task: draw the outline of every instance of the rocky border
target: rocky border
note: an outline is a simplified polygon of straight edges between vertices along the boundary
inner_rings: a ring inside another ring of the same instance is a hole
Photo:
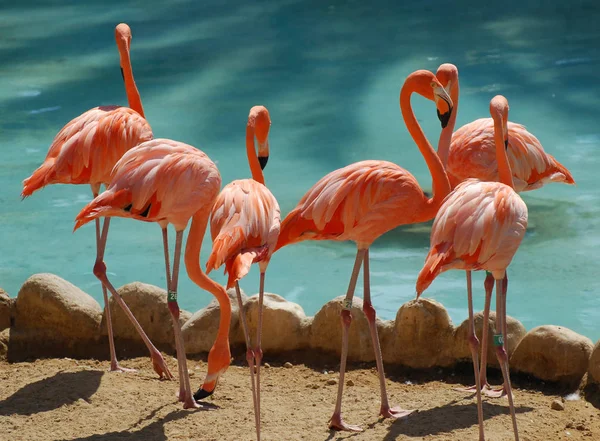
[[[13,361],[46,357],[79,357],[106,358],[108,352],[103,310],[93,298],[72,284],[53,274],[42,273],[31,276],[22,286],[16,298],[11,298],[0,288],[0,357]],[[378,320],[377,324],[385,363],[420,369],[436,367],[449,367],[471,359],[466,340],[467,321],[455,327],[444,307],[434,299],[412,300],[401,306],[394,320]],[[516,319],[509,316],[507,346],[512,371],[529,374],[541,380],[577,387],[586,375],[588,383],[600,384],[600,341],[594,346],[590,339],[561,326],[539,326],[529,331]],[[339,355],[341,338],[340,314],[343,296],[337,297],[324,305],[313,317],[307,317],[300,305],[286,300],[277,294],[265,293],[262,342],[265,354],[310,349]],[[162,288],[138,282],[122,286],[118,291],[157,347],[170,354],[175,354],[172,326],[166,303],[166,292]],[[181,311],[182,331],[188,355],[207,353],[214,340],[219,319],[219,305],[215,300],[194,314]],[[353,322],[349,337],[348,360],[366,362],[375,361],[367,322],[362,310],[362,300],[356,297],[352,308]],[[111,299],[110,303],[117,347],[120,357],[144,355],[146,350],[141,340],[124,315]],[[233,308],[230,338],[232,346],[244,346],[235,293],[229,290]],[[258,297],[243,295],[248,326],[255,331],[257,321]],[[482,314],[478,312],[475,316],[476,329],[479,336],[484,325]],[[489,366],[498,366],[490,343]],[[488,324],[491,338],[496,316],[492,313]]]

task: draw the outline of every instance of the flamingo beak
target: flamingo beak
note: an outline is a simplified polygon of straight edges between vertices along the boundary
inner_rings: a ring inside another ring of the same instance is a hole
[[[264,170],[267,164],[269,157],[270,156],[259,156],[258,159],[262,170]]]
[[[268,139],[265,139],[264,142],[258,142],[258,158],[262,171],[266,167],[269,157],[269,144]]]
[[[436,103],[438,119],[440,120],[442,128],[446,128],[448,124],[453,108],[453,104],[451,99],[448,93],[444,87],[434,87],[434,100]],[[442,106],[442,110],[440,110],[440,101],[446,104]]]

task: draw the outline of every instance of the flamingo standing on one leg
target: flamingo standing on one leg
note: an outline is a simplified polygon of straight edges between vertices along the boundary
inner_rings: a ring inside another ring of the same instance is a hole
[[[167,139],[156,139],[146,142],[127,152],[115,166],[112,180],[106,191],[92,201],[77,215],[75,229],[99,217],[125,217],[159,224],[163,232],[164,253],[167,276],[168,304],[172,317],[177,353],[180,382],[179,400],[184,402],[184,408],[199,407],[192,395],[184,345],[179,322],[179,307],[177,301],[177,288],[183,233],[190,219],[192,223],[185,250],[185,262],[188,275],[197,285],[213,294],[219,302],[221,314],[217,337],[208,357],[208,371],[203,388],[207,392],[213,392],[220,375],[225,372],[230,363],[229,330],[231,315],[231,306],[229,298],[224,288],[206,276],[200,268],[199,255],[210,212],[220,188],[221,178],[216,166],[207,155],[192,146]],[[171,274],[169,259],[167,235],[167,224],[173,224],[176,232],[175,254]],[[106,277],[103,262],[97,262],[95,271],[113,293],[114,289]]]
[[[276,199],[265,185],[263,170],[267,163],[269,155],[268,135],[271,123],[269,113],[264,106],[255,106],[250,110],[246,132],[246,151],[253,179],[235,180],[222,189],[213,207],[211,215],[211,234],[213,241],[213,248],[207,262],[207,274],[225,264],[225,270],[228,274],[228,288],[235,286],[239,306],[240,316],[247,346],[247,359],[250,369],[257,437],[260,441],[260,367],[262,358],[261,339],[264,286],[265,273],[279,236],[280,224],[280,210]],[[259,309],[256,344],[253,349],[246,323],[238,280],[246,276],[253,262],[258,262],[260,268]],[[194,397],[200,399],[211,394],[201,389]],[[255,146],[255,136],[258,141],[258,157]],[[256,369],[256,387],[254,378]]]
[[[139,93],[134,81],[130,59],[131,30],[127,24],[122,23],[116,26],[115,35],[120,57],[120,65],[130,108],[119,106],[104,106],[93,108],[72,120],[58,133],[49,149],[44,163],[28,178],[23,181],[22,198],[26,197],[49,184],[90,184],[95,198],[99,193],[101,184],[107,185],[110,181],[112,168],[122,155],[133,147],[153,137],[151,128],[144,118],[144,113]],[[173,378],[162,356],[149,339],[121,297],[115,292],[114,298],[122,308],[137,330],[150,352],[154,369],[160,377]],[[120,366],[116,358],[111,317],[106,286],[102,284],[111,360],[111,371],[131,371]],[[96,264],[103,260],[110,219],[105,219],[101,233],[100,222],[96,219],[96,239],[97,249]]]
[[[504,344],[503,336],[506,319],[506,288],[503,283],[507,269],[525,234],[528,214],[527,207],[514,188],[510,166],[506,152],[508,148],[508,101],[502,96],[495,96],[490,103],[490,111],[494,124],[494,137],[499,173],[501,182],[485,182],[475,179],[469,179],[458,185],[454,191],[447,197],[435,218],[432,229],[430,250],[417,280],[416,289],[418,298],[439,273],[452,269],[464,269],[467,273],[467,287],[469,307],[469,339],[475,372],[480,440],[484,439],[482,406],[477,358],[478,342],[474,329],[471,284],[471,270],[485,270],[491,273],[496,282],[497,302],[497,313],[495,343],[497,347],[496,353],[500,364],[507,392],[515,437],[518,441],[518,433],[508,366],[508,359]]]
[[[446,169],[452,187],[469,178],[476,178],[483,181],[499,181],[498,165],[495,160],[494,127],[492,118],[482,118],[465,125],[453,133],[458,112],[459,90],[458,70],[454,64],[446,63],[437,68],[436,77],[449,93],[455,106],[454,111],[446,128],[442,130],[438,146],[438,154]],[[516,192],[528,191],[540,188],[549,182],[561,182],[572,185],[576,183],[569,170],[552,156],[546,153],[538,139],[519,124],[508,122],[508,159]],[[506,388],[492,389],[487,380],[487,367],[488,323],[494,280],[493,276],[488,272],[484,283],[485,297],[482,353],[480,375],[483,394],[492,397],[500,397],[506,393]],[[458,390],[475,391],[474,386]],[[504,285],[509,282],[506,275]]]
[[[355,262],[341,315],[342,329],[342,348],[339,384],[335,409],[330,421],[330,429],[360,431],[360,427],[346,424],[341,418],[341,404],[348,346],[348,332],[352,318],[350,309],[360,267],[364,264],[364,300],[363,309],[368,321],[377,364],[381,394],[380,414],[385,417],[400,417],[408,415],[413,411],[390,407],[387,397],[382,359],[376,324],[376,313],[371,302],[369,274],[369,247],[381,235],[400,225],[423,222],[433,218],[450,190],[450,185],[441,162],[425,136],[414,115],[410,102],[411,94],[415,92],[435,102],[442,125],[445,126],[452,111],[452,101],[435,76],[430,71],[420,70],[408,76],[401,90],[400,103],[402,114],[408,129],[424,157],[433,179],[433,198],[429,199],[425,194],[415,178],[409,172],[395,164],[385,161],[366,161],[358,162],[332,172],[325,176],[306,193],[295,209],[288,214],[282,223],[277,249],[288,244],[308,240],[353,240],[358,248]]]

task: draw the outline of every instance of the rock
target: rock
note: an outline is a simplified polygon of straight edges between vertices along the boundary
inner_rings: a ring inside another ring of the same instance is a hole
[[[264,368],[265,368],[267,369],[271,367],[269,363],[265,363],[263,364]]]
[[[218,301],[214,298],[208,306],[196,312],[192,316],[182,327],[182,333],[187,354],[205,353],[209,351],[213,345],[216,337],[221,315]],[[234,288],[226,290],[231,302],[232,311],[229,335],[230,346],[241,345],[245,345],[245,341],[239,320],[239,311],[236,293]],[[245,303],[247,299],[245,293],[241,291],[242,301]]]
[[[346,381],[346,385],[349,386],[353,386],[356,384],[350,379]]]
[[[468,336],[469,324],[467,319],[455,330],[454,339],[454,358],[458,360],[467,360],[471,361],[471,354],[468,342]],[[527,332],[524,326],[517,320],[507,315],[507,342],[504,344],[510,358],[515,349]],[[489,316],[488,325],[488,351],[487,362],[488,366],[492,366],[499,367],[493,342],[493,336],[495,333],[495,326],[496,316],[495,312],[491,311]],[[481,345],[483,330],[483,312],[474,313],[475,331]]]
[[[338,380],[333,378],[329,379],[328,379],[326,383],[328,385],[336,385],[338,382]]]
[[[551,408],[554,410],[563,411],[565,408],[564,404],[561,400],[555,399],[557,400],[553,400],[551,404]]]
[[[264,352],[290,351],[308,347],[309,343],[308,339],[311,320],[307,318],[301,306],[295,303],[288,301],[276,294],[264,293],[263,304],[263,312],[261,346]],[[258,293],[243,303],[252,343],[254,342],[258,324]]]
[[[175,344],[172,317],[167,305],[167,294],[166,290],[156,286],[139,282],[132,282],[121,287],[117,290],[150,339],[158,348],[171,352],[175,352]],[[140,349],[146,352],[146,348],[140,336],[112,295],[109,302],[115,339],[120,339],[135,342]],[[188,311],[180,310],[180,325],[184,324],[192,315]],[[102,334],[107,335],[106,319],[104,315],[102,323]]]
[[[406,303],[400,308],[396,316],[391,336],[387,334],[382,344],[382,351],[386,361],[405,365],[414,368],[428,368],[434,366],[447,366],[453,363],[454,358],[450,349],[453,338],[453,327],[448,313],[440,303],[431,299],[421,298]]]
[[[600,383],[600,339],[594,347],[589,362],[589,377],[591,381],[596,383]]]
[[[0,331],[10,327],[14,317],[14,307],[15,299],[11,299],[6,291],[5,291],[0,288]]]
[[[342,329],[340,314],[345,296],[339,296],[325,304],[317,313],[314,317],[310,334],[311,348],[320,349],[334,353],[339,357],[341,353]],[[352,321],[349,331],[348,360],[355,361],[373,361],[375,358],[367,319],[362,310],[363,303],[362,299],[355,296],[351,307]],[[379,319],[377,319],[378,332],[381,333],[384,323]]]
[[[283,366],[286,368],[291,368],[293,367],[292,363],[288,362],[285,362]]]
[[[528,332],[518,345],[511,358],[510,365],[514,370],[529,373],[540,379],[555,382],[567,383],[572,386],[577,386],[588,369],[590,356],[592,352],[593,345],[590,339],[580,335],[571,330],[564,327],[549,325],[537,327]]]
[[[23,285],[18,294],[16,302],[15,326],[16,330],[41,330],[40,336],[45,335],[52,338],[56,338],[74,342],[90,341],[97,340],[100,334],[99,329],[103,311],[97,301],[74,285],[63,279],[53,274],[42,273],[31,276]]]

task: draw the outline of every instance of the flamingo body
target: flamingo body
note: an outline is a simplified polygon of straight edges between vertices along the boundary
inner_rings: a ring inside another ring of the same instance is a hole
[[[282,224],[277,248],[293,243],[305,240],[335,240],[340,241],[351,240],[366,248],[381,235],[400,225],[421,222],[432,218],[435,214],[427,197],[412,174],[394,163],[376,160],[368,160],[355,163],[331,172],[316,183],[303,197],[294,210],[287,215]]]
[[[494,127],[492,118],[480,118],[459,128],[453,135],[448,157],[447,172],[453,188],[461,182],[469,178],[475,178],[485,181],[499,181],[498,166],[495,157],[494,134]],[[568,184],[575,183],[570,171],[551,155],[545,152],[540,141],[521,124],[508,122],[508,148],[507,153],[512,172],[516,192],[535,190],[550,182],[562,182]]]
[[[430,250],[417,280],[417,292],[419,296],[440,273],[451,269],[474,270],[486,270],[492,273],[498,272],[503,273],[509,265],[525,234],[528,215],[527,207],[519,195],[510,186],[496,182],[483,182],[476,179],[470,179],[461,183],[445,200],[435,218],[431,234]]]
[[[227,185],[218,196],[213,207],[210,226],[213,243],[213,248],[207,262],[207,273],[225,264],[225,271],[228,275],[228,288],[233,287],[235,283],[247,274],[253,262],[268,262],[275,249],[280,228],[280,208],[274,196],[266,186],[252,179],[244,179],[234,181]]]
[[[152,139],[153,135],[151,128],[147,121],[135,111],[127,107],[117,106],[102,106],[91,109],[72,120],[63,127],[54,139],[43,163],[30,177],[24,180],[22,193],[24,197],[49,184],[89,184],[93,185],[108,184],[113,167],[126,151],[143,142]]]

